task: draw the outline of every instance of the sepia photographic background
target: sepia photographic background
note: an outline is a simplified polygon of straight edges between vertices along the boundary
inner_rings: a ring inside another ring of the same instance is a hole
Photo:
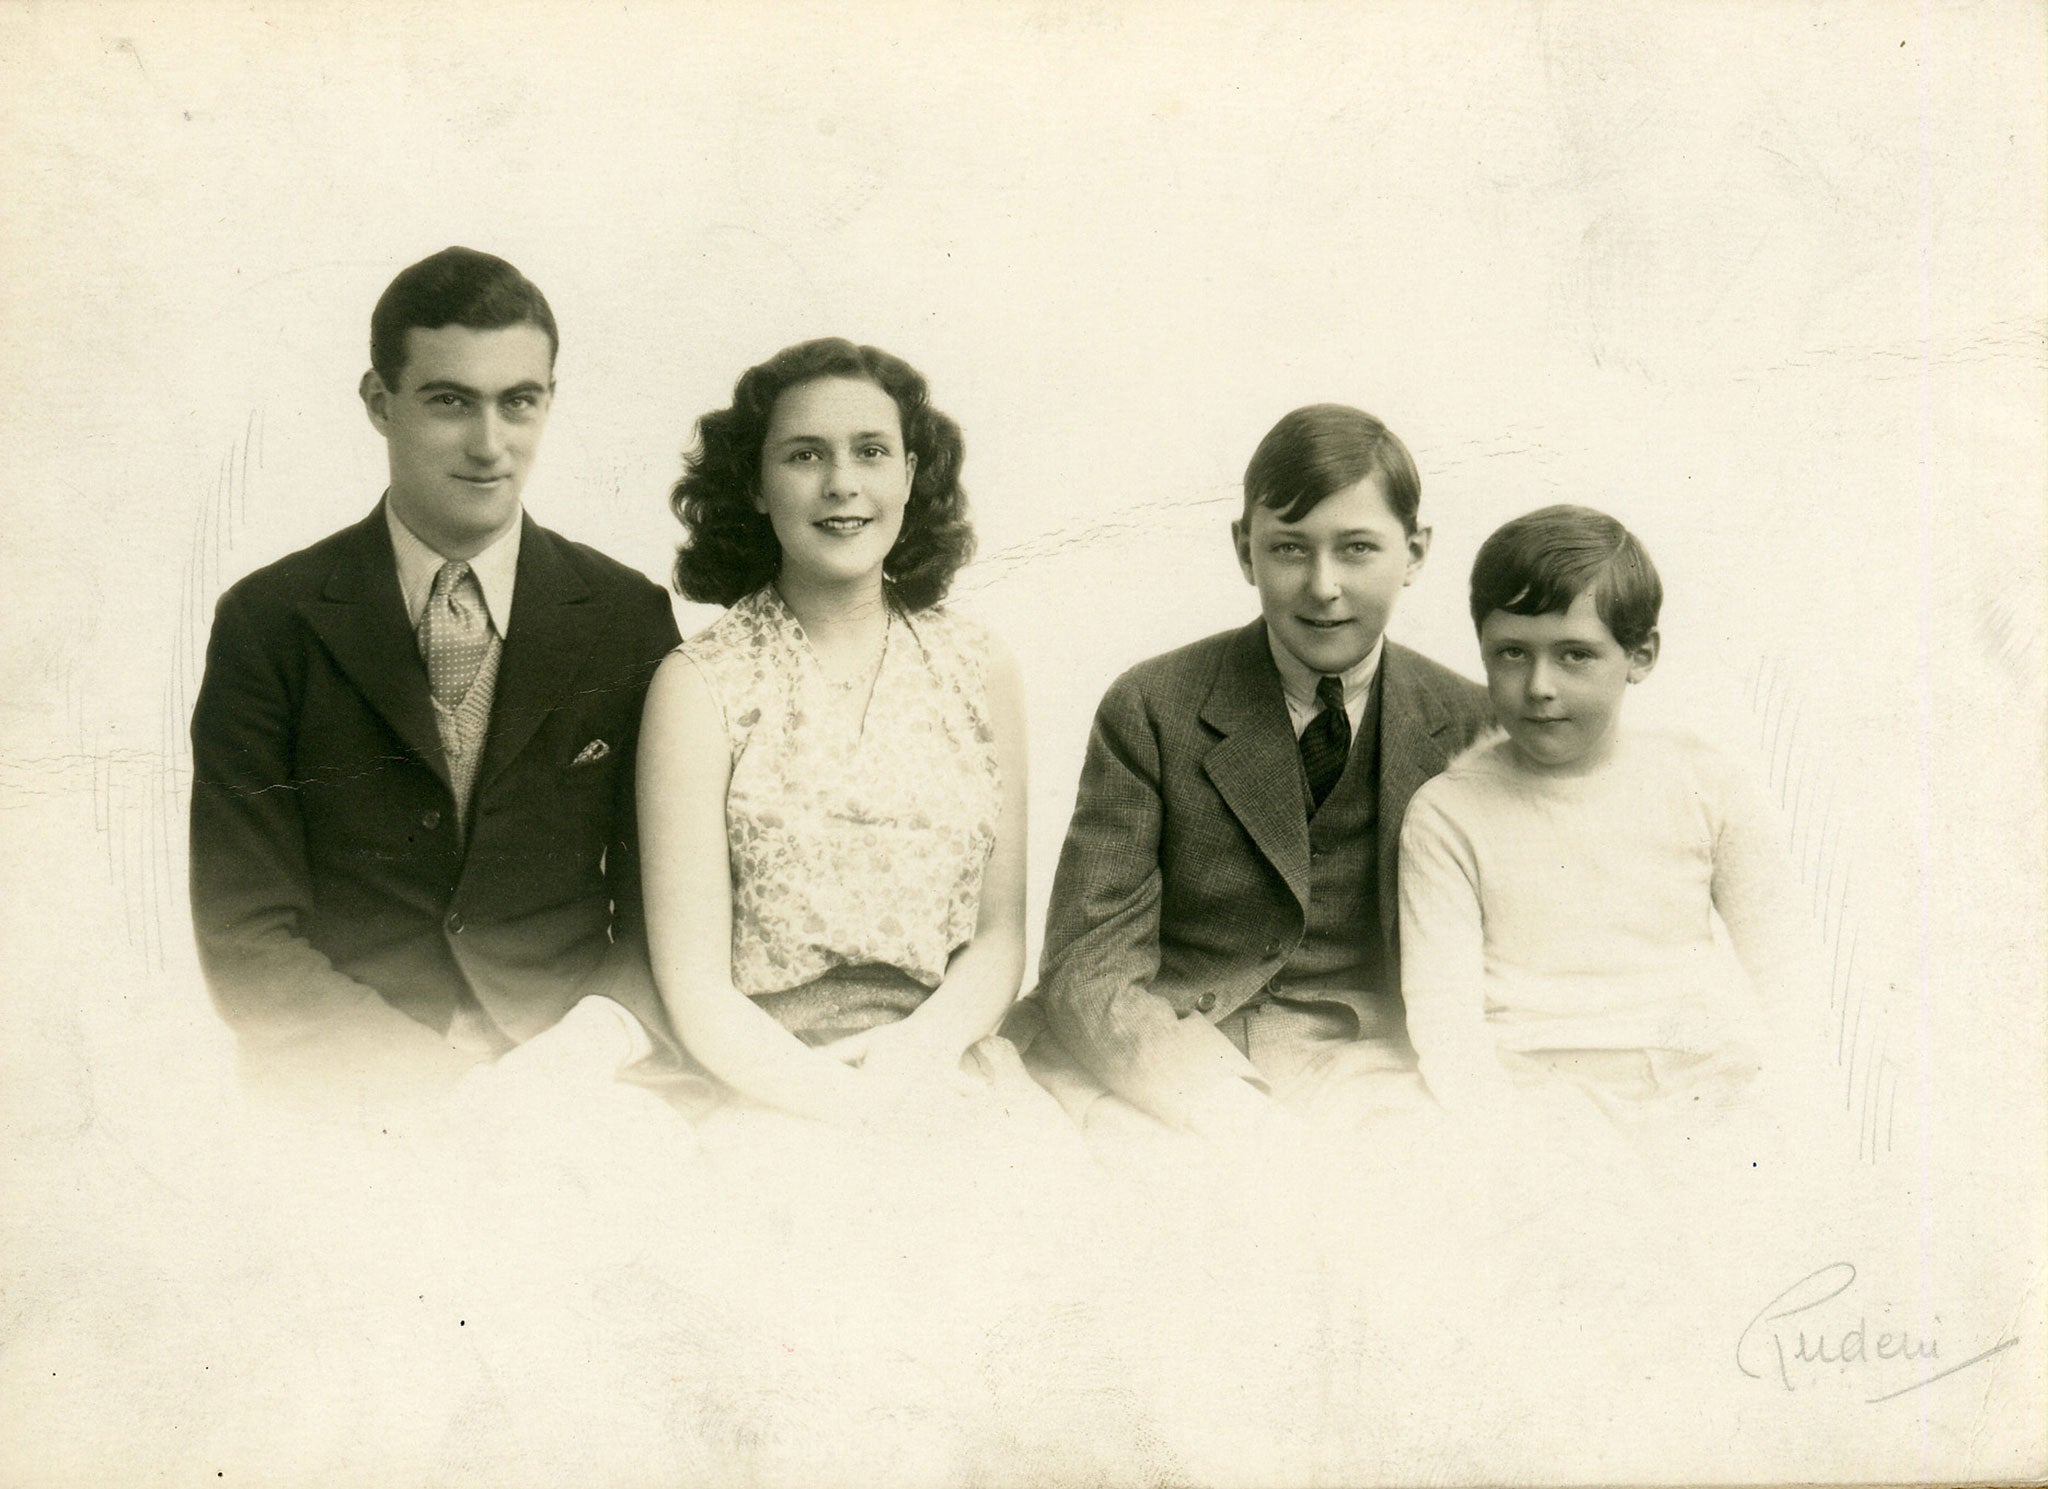
[[[1608,509],[1643,537],[1666,579],[1662,661],[1627,704],[1633,721],[1695,729],[1749,760],[1775,790],[1823,944],[1839,1121],[1810,1140],[1870,1201],[1810,1252],[1726,1235],[1727,1328],[1647,1380],[1624,1355],[1563,1343],[1560,1368],[1602,1388],[1624,1445],[1603,1453],[1507,1427],[1457,1463],[1397,1452],[1343,1469],[1357,1481],[1588,1481],[1653,1467],[1666,1480],[2006,1478],[2048,1470],[2044,1425],[2044,639],[2048,264],[2048,28],[2038,4],[1328,3],[750,4],[72,3],[0,3],[0,536],[4,995],[0,1016],[0,1483],[158,1483],[331,1481],[236,1449],[296,1413],[315,1437],[376,1421],[376,1404],[194,1384],[201,1364],[255,1382],[351,1348],[317,1329],[253,1335],[221,1361],[187,1354],[150,1269],[186,1264],[179,1196],[231,1102],[232,1050],[197,981],[184,896],[187,722],[214,600],[237,577],[365,515],[382,489],[384,451],[357,402],[371,304],[398,268],[453,242],[505,255],[545,290],[562,328],[556,404],[526,506],[543,523],[662,578],[677,535],[665,501],[698,414],[726,403],[736,374],[796,339],[841,334],[905,356],[963,428],[979,554],[954,591],[1019,657],[1032,717],[1031,924],[1039,925],[1095,701],[1128,664],[1256,613],[1227,540],[1245,459],[1273,420],[1300,403],[1346,401],[1380,415],[1415,451],[1435,547],[1391,634],[1477,676],[1463,583],[1476,545],[1506,517],[1559,500]],[[1730,1363],[1750,1316],[1817,1269],[1849,1262],[1872,1297],[1968,1370],[1882,1402],[1845,1365],[1793,1393]],[[517,1482],[448,1448],[419,1450],[438,1482]],[[219,1288],[289,1289],[253,1256]]]

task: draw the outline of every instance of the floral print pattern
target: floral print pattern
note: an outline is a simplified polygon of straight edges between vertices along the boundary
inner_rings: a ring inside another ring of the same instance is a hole
[[[950,956],[971,937],[1000,810],[1001,781],[988,698],[988,641],[980,627],[938,609],[892,616],[864,720],[847,721],[799,623],[771,584],[747,598],[679,648],[699,669],[722,711],[732,759],[726,814],[733,893],[732,973],[735,986],[750,997],[793,989],[842,966],[893,966],[929,988],[940,983]]]

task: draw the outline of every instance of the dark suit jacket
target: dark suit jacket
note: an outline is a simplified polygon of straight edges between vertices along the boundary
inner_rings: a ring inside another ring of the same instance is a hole
[[[1306,933],[1311,851],[1298,746],[1262,620],[1141,663],[1111,686],[1095,717],[1073,816],[1051,893],[1039,992],[1048,1026],[1072,1055],[1111,1090],[1169,1123],[1183,1125],[1189,1101],[1218,1077],[1246,1075],[1251,1068],[1213,1025],[1245,1004],[1280,970]],[[1490,719],[1483,688],[1391,640],[1381,662],[1381,742],[1377,838],[1378,910],[1385,954],[1384,987],[1399,987],[1397,865],[1400,822],[1411,799]]]
[[[200,956],[220,1013],[236,1031],[251,1075],[324,1081],[446,1079],[463,1067],[439,1037],[466,989],[515,1041],[542,1032],[587,992],[604,992],[631,1007],[663,1045],[671,1042],[646,970],[639,926],[633,759],[643,697],[653,668],[679,638],[668,596],[642,575],[524,519],[517,574],[487,737],[463,843],[423,662],[404,609],[382,505],[364,521],[240,580],[219,601],[192,725],[191,897]]]

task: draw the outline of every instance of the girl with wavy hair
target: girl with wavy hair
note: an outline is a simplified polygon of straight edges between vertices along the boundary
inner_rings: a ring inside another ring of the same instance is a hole
[[[649,693],[639,751],[639,821],[650,950],[656,981],[682,1043],[720,1085],[714,1105],[738,1098],[848,1127],[882,1125],[993,1081],[1031,1086],[1012,1048],[992,1034],[1017,995],[1024,959],[1025,748],[1020,686],[1012,664],[986,631],[939,604],[973,544],[958,477],[964,449],[957,425],[931,405],[923,376],[877,348],[829,338],[791,346],[738,379],[731,406],[704,416],[671,503],[686,532],[674,573],[683,595],[729,608],[661,665]]]

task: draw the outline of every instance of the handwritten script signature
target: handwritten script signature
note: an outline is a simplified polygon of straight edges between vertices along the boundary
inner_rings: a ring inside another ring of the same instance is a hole
[[[1944,1365],[1940,1339],[1934,1334],[1890,1326],[1887,1309],[1879,1308],[1879,1330],[1870,1329],[1868,1309],[1852,1300],[1832,1308],[1857,1283],[1857,1268],[1845,1260],[1821,1267],[1779,1293],[1750,1322],[1737,1340],[1736,1363],[1744,1375],[1757,1379],[1777,1379],[1788,1393],[1814,1383],[1820,1366],[1833,1366],[1839,1376],[1853,1373],[1885,1388],[1866,1399],[1874,1404],[1916,1391],[1987,1360],[2019,1342],[2014,1336],[1956,1363]],[[1889,1386],[1904,1373],[1915,1377],[1903,1385]]]

